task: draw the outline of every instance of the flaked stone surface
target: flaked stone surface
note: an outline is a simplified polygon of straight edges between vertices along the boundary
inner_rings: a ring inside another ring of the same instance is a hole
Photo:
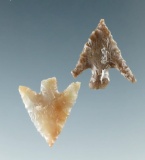
[[[19,86],[19,91],[24,104],[25,104],[25,108],[26,108],[32,121],[37,129],[40,133],[45,139],[49,145],[50,146],[52,146],[56,140],[61,131],[64,126],[64,125],[77,98],[79,89],[80,89],[80,82],[72,83],[61,93],[58,92],[57,87],[57,81],[55,77],[54,78],[50,78],[41,82],[41,92],[37,93],[29,88],[24,86]]]
[[[74,77],[77,77],[80,73],[89,68],[91,68],[92,72],[92,74],[89,85],[91,89],[101,89],[105,88],[108,84],[110,80],[109,77],[109,69],[111,68],[115,68],[120,71],[120,73],[132,83],[136,82],[136,81],[135,77],[130,69],[127,65],[121,54],[121,52],[118,47],[117,44],[114,39],[106,25],[104,19],[101,19],[97,27],[91,34],[89,38],[87,43],[84,46],[84,47],[77,64],[74,70],[71,72]]]

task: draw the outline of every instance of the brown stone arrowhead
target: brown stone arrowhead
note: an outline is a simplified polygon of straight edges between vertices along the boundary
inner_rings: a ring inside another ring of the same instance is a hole
[[[119,49],[110,32],[105,23],[104,19],[101,19],[97,27],[92,33],[89,38],[87,43],[84,46],[84,47],[77,64],[74,70],[71,72],[74,77],[77,77],[80,73],[89,68],[91,68],[92,72],[92,76],[89,84],[90,88],[95,89],[100,89],[105,88],[108,84],[110,80],[109,77],[109,68],[115,68],[119,70],[123,76],[127,78],[132,83],[136,82],[136,80],[132,72],[121,55],[121,51]]]

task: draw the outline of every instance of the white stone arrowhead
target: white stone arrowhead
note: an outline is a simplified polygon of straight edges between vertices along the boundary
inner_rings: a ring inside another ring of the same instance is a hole
[[[45,139],[49,145],[50,146],[52,146],[60,133],[72,108],[72,107],[76,100],[80,86],[80,82],[72,83],[68,86],[68,88],[61,93],[58,92],[57,87],[57,82],[56,78],[50,78],[41,82],[41,92],[37,94],[37,93],[28,88],[24,86],[19,86],[19,91],[24,104],[25,104],[25,108],[26,108],[32,121],[37,129],[40,133]]]

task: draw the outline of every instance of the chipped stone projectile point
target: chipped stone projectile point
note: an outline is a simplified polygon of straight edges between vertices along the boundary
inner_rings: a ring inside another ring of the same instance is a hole
[[[58,92],[57,87],[57,81],[55,77],[54,78],[50,78],[41,82],[41,92],[37,93],[31,90],[31,89],[24,86],[19,86],[19,91],[24,104],[25,104],[26,111],[27,110],[30,117],[35,126],[40,133],[45,139],[49,145],[50,146],[52,146],[56,140],[61,131],[64,126],[64,125],[77,98],[79,89],[80,89],[80,82],[72,83],[61,93]]]
[[[92,72],[92,74],[89,85],[91,89],[101,89],[105,88],[108,84],[110,80],[109,77],[109,69],[111,68],[115,68],[120,71],[120,73],[132,83],[136,82],[136,81],[135,77],[130,69],[127,65],[126,62],[121,55],[121,51],[119,49],[110,32],[105,23],[104,19],[101,19],[97,27],[91,34],[89,38],[87,43],[85,44],[75,69],[71,72],[73,76],[73,77],[77,77],[80,73],[89,68],[91,68]]]

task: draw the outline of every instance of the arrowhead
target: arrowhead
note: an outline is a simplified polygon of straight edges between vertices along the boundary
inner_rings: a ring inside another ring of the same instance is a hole
[[[57,82],[56,78],[50,78],[41,82],[41,92],[37,94],[37,93],[26,87],[22,86],[19,87],[19,91],[24,104],[25,104],[25,108],[26,108],[32,121],[37,129],[40,133],[45,139],[48,142],[49,146],[52,146],[63,128],[67,118],[70,113],[71,109],[77,98],[78,92],[80,88],[80,83],[78,82],[70,84],[67,89],[63,92],[59,93],[57,89]]]
[[[91,68],[92,72],[92,76],[89,84],[90,88],[95,89],[101,89],[105,88],[108,84],[110,80],[109,77],[109,71],[108,73],[109,68],[115,68],[119,70],[123,76],[133,83],[137,81],[136,80],[133,74],[130,69],[126,64],[125,60],[121,57],[121,52],[118,47],[112,36],[110,31],[107,27],[105,23],[104,19],[101,19],[97,27],[91,34],[88,40],[84,46],[84,47],[77,64],[74,70],[72,71],[71,72],[74,77],[76,77],[82,72],[86,69]]]

